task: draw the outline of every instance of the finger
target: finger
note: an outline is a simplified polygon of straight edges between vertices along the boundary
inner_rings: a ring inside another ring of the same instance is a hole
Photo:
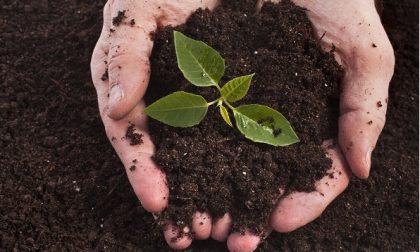
[[[229,251],[234,252],[251,252],[255,250],[258,246],[261,240],[259,236],[253,234],[249,231],[245,231],[245,233],[241,234],[237,232],[233,233],[228,237],[227,244]]]
[[[129,115],[119,121],[115,121],[104,115],[102,116],[108,137],[122,162],[125,168],[131,185],[135,193],[145,209],[151,212],[160,212],[167,206],[169,193],[167,186],[166,178],[162,170],[158,168],[152,159],[154,152],[154,147],[146,128],[146,116],[140,112],[144,109],[144,104],[138,104]],[[126,136],[128,127],[134,126],[133,130],[137,136],[141,137],[141,144],[135,145]]]
[[[181,250],[185,249],[191,245],[192,241],[192,240],[189,233],[190,231],[188,227],[183,228],[182,232],[178,227],[177,227],[173,225],[168,225],[168,226],[164,232],[164,236],[166,241],[171,248],[175,250]]]
[[[147,131],[146,124],[147,117],[142,112],[144,108],[144,102],[140,102],[126,117],[118,121],[112,119],[103,114],[101,115],[104,122],[107,135],[118,155],[125,167],[130,182],[134,191],[141,202],[145,209],[151,212],[160,212],[166,207],[168,202],[169,192],[167,185],[166,177],[162,170],[157,166],[152,159],[155,151],[154,146]],[[132,140],[126,135],[130,126],[132,130],[133,136],[138,138],[140,144],[134,144]]]
[[[152,14],[151,5],[150,1],[113,1],[110,5],[110,18],[112,22],[109,34],[109,50],[108,61],[109,85],[108,116],[114,119],[120,119],[132,110],[139,102],[146,91],[150,75],[150,67],[149,58],[152,50],[153,44],[151,37],[151,33],[156,30],[156,21]]]
[[[340,101],[340,105],[341,115],[339,121],[339,143],[354,174],[360,178],[367,178],[369,174],[371,163],[371,155],[376,143],[385,123],[388,99],[388,87],[393,74],[395,61],[392,47],[379,20],[379,16],[376,15],[376,23],[372,22],[373,32],[379,33],[375,37],[374,42],[367,43],[368,47],[354,53],[355,60],[348,64],[346,73],[343,80],[342,95]]]
[[[232,219],[229,213],[226,213],[224,216],[213,223],[212,229],[211,232],[211,236],[214,240],[221,241],[225,241],[227,238],[229,234],[230,230],[232,226]]]
[[[208,213],[204,213],[196,212],[193,216],[192,223],[192,227],[194,235],[194,238],[198,240],[204,240],[209,238],[211,234],[212,226],[212,220],[209,214]]]
[[[107,69],[109,44],[108,46],[110,18],[110,5],[108,2],[104,8],[104,23],[101,35],[95,47],[92,58],[91,65],[92,78],[97,92],[99,109],[105,128],[107,135],[109,139],[124,165],[130,182],[134,191],[141,202],[145,209],[151,212],[161,212],[167,205],[169,192],[166,183],[166,179],[163,173],[154,163],[151,158],[154,153],[154,147],[147,132],[146,123],[146,116],[141,112],[144,105],[140,104],[123,119],[118,121],[114,121],[106,115],[108,110],[107,107],[109,93],[108,88],[109,81],[106,77]],[[143,143],[138,145],[131,145],[129,141],[125,136],[128,128],[130,124],[134,124],[134,130],[143,135],[142,139]]]
[[[157,22],[159,27],[172,26],[177,26],[186,22],[186,21],[191,14],[199,8],[213,10],[220,2],[220,0],[203,0],[199,1],[166,1],[164,5],[159,7],[163,10],[157,18]]]
[[[98,97],[106,97],[108,94],[108,87],[107,68],[108,48],[105,41],[100,38],[97,43],[95,47],[93,52],[90,66],[91,70],[91,75],[93,83],[97,92]]]
[[[263,6],[265,2],[270,2],[278,4],[281,1],[279,0],[257,0],[256,5],[256,12],[260,12],[262,7]]]
[[[290,232],[300,227],[305,225],[320,216],[325,209],[339,194],[343,192],[349,183],[350,175],[344,159],[337,146],[327,150],[328,156],[332,159],[333,163],[328,175],[323,178],[315,184],[316,191],[311,193],[301,192],[296,192],[292,193],[281,200],[273,212],[270,217],[270,224],[275,231],[282,232]]]
[[[144,102],[139,103],[130,113],[122,119],[117,121],[110,118],[106,115],[107,94],[108,87],[104,85],[96,85],[100,113],[105,129],[107,136],[118,155],[124,166],[129,180],[135,193],[146,210],[150,212],[160,212],[167,206],[168,200],[169,192],[165,175],[159,167],[153,162],[152,157],[155,151],[154,146],[147,131],[147,118],[142,112],[144,108]],[[132,130],[132,135],[139,138],[139,144],[132,144],[131,139],[126,137],[129,126]],[[99,68],[91,73],[95,79],[101,72]]]
[[[98,93],[98,97],[104,97],[108,94],[107,88],[105,89],[102,87],[107,87],[109,82],[108,81],[108,61],[109,45],[107,40],[108,38],[108,34],[110,27],[110,21],[108,17],[110,16],[109,6],[110,5],[106,4],[103,11],[103,25],[101,33],[97,43],[96,44],[93,52],[90,66],[91,70],[92,80],[95,87]],[[99,88],[103,92],[106,94],[99,94]]]
[[[385,122],[386,109],[389,83],[393,74],[395,61],[393,50],[382,24],[373,1],[356,0],[352,1],[342,1],[328,0],[324,4],[320,4],[315,1],[293,0],[296,4],[308,9],[307,14],[314,27],[315,34],[324,50],[328,51],[334,49],[336,61],[343,66],[345,73],[342,83],[342,90],[340,102],[339,137],[339,144],[353,173],[360,178],[368,178],[371,164],[371,155]]]
[[[379,136],[385,124],[388,99],[388,87],[393,74],[395,61],[393,51],[391,45],[386,43],[376,42],[375,47],[370,46],[369,50],[363,51],[353,56],[357,59],[349,65],[343,80],[342,94],[340,101],[340,107],[341,115],[339,121],[339,143],[350,166],[354,174],[360,178],[367,178],[369,174],[371,163],[371,154],[376,145]],[[376,41],[389,41],[382,27],[377,27],[383,31],[382,37]],[[378,48],[379,44],[383,48]]]

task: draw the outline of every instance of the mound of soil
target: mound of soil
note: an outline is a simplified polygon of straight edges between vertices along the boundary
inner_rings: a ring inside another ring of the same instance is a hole
[[[242,1],[230,1],[212,12],[201,10],[192,15],[184,26],[174,28],[193,38],[206,42],[222,54],[226,62],[226,70],[222,83],[239,76],[255,73],[250,89],[246,97],[236,104],[263,104],[282,112],[287,117],[301,140],[298,144],[282,148],[252,142],[223,122],[216,106],[211,107],[205,118],[198,126],[191,128],[174,128],[150,119],[150,132],[157,149],[155,160],[164,170],[167,176],[170,189],[169,206],[164,213],[164,218],[170,218],[182,227],[191,223],[191,216],[196,211],[208,211],[215,219],[229,212],[234,218],[234,229],[243,231],[248,227],[258,234],[263,232],[269,215],[280,196],[279,189],[287,191],[311,191],[315,181],[325,175],[331,164],[321,146],[322,142],[337,135],[339,84],[341,72],[331,53],[321,53],[318,42],[313,39],[311,25],[304,11],[287,0],[278,5],[267,4],[259,14],[255,14],[255,5],[244,5]],[[198,88],[187,82],[177,66],[173,40],[173,29],[169,28],[154,35],[154,49],[151,57],[152,75],[146,98],[148,105],[154,100],[179,90],[202,94],[208,101],[217,99],[218,91],[213,88]]]
[[[96,94],[91,81],[89,63],[92,50],[101,30],[103,1],[91,0],[21,0],[1,0],[0,8],[0,251],[170,251],[154,218],[141,207],[126,178],[125,172],[107,139],[98,112]],[[259,251],[419,251],[418,194],[418,131],[419,127],[418,92],[418,18],[419,2],[414,0],[386,1],[384,3],[383,20],[396,52],[396,72],[391,84],[386,125],[373,154],[371,176],[367,181],[352,180],[347,190],[331,204],[320,218],[306,226],[289,234],[272,233],[260,247]],[[226,251],[225,244],[210,240],[194,243],[188,251]],[[236,64],[227,64],[230,72]]]

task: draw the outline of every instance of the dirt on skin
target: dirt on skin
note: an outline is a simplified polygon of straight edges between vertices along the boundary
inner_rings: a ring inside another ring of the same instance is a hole
[[[135,126],[134,124],[130,124],[127,129],[125,136],[125,139],[130,141],[130,145],[139,145],[143,144],[143,134],[137,133],[135,131]]]
[[[153,217],[141,207],[127,180],[123,167],[107,139],[98,112],[96,94],[90,79],[89,61],[95,43],[101,30],[103,2],[90,0],[82,1],[59,0],[55,1],[3,0],[0,6],[0,144],[0,250],[11,251],[81,251],[170,251]],[[384,2],[383,20],[394,47],[396,55],[396,72],[391,84],[386,125],[373,154],[372,173],[367,181],[353,179],[345,192],[331,204],[319,219],[290,234],[272,233],[260,247],[258,251],[418,251],[418,131],[419,127],[418,94],[418,1],[411,0],[395,1],[388,0]],[[226,251],[225,244],[209,240],[195,243],[186,251]],[[234,64],[227,64],[231,71]]]
[[[217,50],[225,58],[226,69],[222,83],[239,76],[255,73],[247,96],[233,106],[244,104],[262,104],[280,111],[290,122],[300,139],[300,143],[282,148],[252,142],[224,122],[216,106],[210,107],[205,119],[197,126],[190,128],[174,128],[150,119],[149,127],[157,150],[154,158],[167,175],[170,191],[169,206],[163,215],[179,225],[181,229],[186,225],[191,225],[191,217],[195,211],[208,212],[215,220],[228,212],[234,217],[233,229],[243,232],[247,227],[257,234],[263,234],[268,217],[280,197],[280,188],[288,193],[294,191],[313,191],[315,181],[325,176],[332,164],[321,146],[323,141],[337,136],[339,85],[342,73],[332,54],[320,52],[318,41],[313,38],[311,25],[304,11],[287,0],[278,5],[267,4],[259,14],[254,14],[256,6],[241,5],[242,1],[230,1],[213,11],[199,11],[192,15],[184,26],[174,28],[193,38],[206,42]],[[197,88],[185,80],[177,65],[173,41],[173,29],[169,28],[154,34],[154,48],[151,58],[152,72],[150,84],[146,96],[147,103],[179,90],[201,94],[209,101],[217,99],[218,91],[214,88]]]

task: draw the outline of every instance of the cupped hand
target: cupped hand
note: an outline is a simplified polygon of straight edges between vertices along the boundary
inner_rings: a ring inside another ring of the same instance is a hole
[[[345,71],[341,86],[339,129],[338,142],[339,147],[327,148],[328,156],[333,160],[333,166],[327,175],[315,184],[316,191],[311,193],[295,192],[282,199],[272,213],[269,223],[272,228],[279,232],[290,232],[316,219],[325,209],[348,185],[351,172],[359,178],[366,179],[369,174],[371,163],[371,155],[380,134],[384,126],[388,99],[388,86],[393,74],[395,61],[393,49],[382,25],[373,0],[293,0],[293,2],[305,9],[314,29],[314,36],[321,41],[322,48],[326,51],[334,50],[336,59]],[[228,240],[228,246],[231,251],[253,251],[261,240],[250,234],[243,236],[239,234],[231,234]],[[257,9],[262,6],[263,1],[258,1]]]
[[[316,183],[317,191],[310,193],[294,193],[281,200],[269,220],[271,227],[278,232],[288,232],[304,225],[318,217],[332,200],[346,188],[350,175],[346,164],[357,177],[365,178],[369,175],[371,153],[384,125],[387,101],[388,85],[393,73],[394,63],[393,51],[376,11],[373,0],[356,0],[352,1],[338,0],[294,0],[296,4],[306,8],[308,16],[314,27],[316,37],[320,39],[322,47],[327,51],[335,47],[336,60],[345,68],[345,75],[343,79],[338,138],[340,148],[327,148],[327,152],[333,161],[333,166],[327,176]],[[123,163],[132,187],[145,209],[151,212],[160,212],[167,206],[169,193],[165,175],[153,162],[154,146],[147,132],[146,116],[142,112],[144,105],[143,96],[147,87],[150,75],[149,58],[153,44],[149,35],[161,26],[182,24],[194,10],[202,7],[213,8],[219,3],[215,0],[199,1],[167,1],[163,0],[147,1],[134,0],[116,1],[109,0],[104,9],[104,24],[100,38],[94,51],[91,64],[92,76],[98,96],[99,109],[108,137]],[[227,214],[212,225],[210,216],[206,213],[197,213],[193,215],[192,228],[196,239],[206,239],[211,237],[217,240],[226,240],[227,236],[230,251],[252,251],[258,246],[259,238],[247,232],[244,236],[236,233],[228,236],[232,218]],[[165,233],[165,237],[171,247],[178,249],[186,248],[192,241],[188,236],[172,241],[181,232],[189,232],[189,226],[180,231],[171,226]],[[141,145],[130,145],[130,141],[124,138],[129,124],[134,124],[136,132],[143,135]]]
[[[161,212],[167,206],[169,194],[165,175],[152,160],[155,150],[147,129],[147,119],[143,112],[145,105],[143,97],[148,85],[150,74],[149,58],[154,44],[150,36],[158,27],[170,25],[174,26],[184,23],[191,13],[200,8],[207,8],[212,9],[218,4],[218,0],[175,1],[161,0],[109,0],[104,7],[102,32],[93,53],[91,64],[92,79],[97,92],[100,114],[108,137],[123,164],[134,191],[143,206],[147,211],[155,213]],[[205,213],[195,213],[192,222],[192,227],[196,239],[209,239],[212,226],[210,216]],[[165,232],[165,237],[171,247],[175,249],[181,249],[186,247],[192,242],[187,236],[172,242],[178,234],[176,229],[170,225]],[[129,139],[125,137],[127,129],[130,125],[134,126],[135,133],[141,135],[142,144],[131,144]],[[220,232],[215,232],[216,237]],[[190,231],[186,228],[182,231]]]

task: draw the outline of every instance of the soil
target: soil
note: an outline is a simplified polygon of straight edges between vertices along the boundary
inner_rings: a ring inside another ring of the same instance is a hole
[[[174,128],[151,119],[149,127],[157,150],[154,158],[167,175],[170,190],[169,205],[162,218],[169,218],[182,229],[186,224],[191,226],[191,217],[195,211],[208,212],[216,219],[228,212],[234,217],[233,230],[244,232],[247,227],[257,234],[264,234],[267,219],[280,197],[279,188],[287,192],[298,191],[313,191],[315,181],[325,176],[332,163],[321,146],[323,141],[337,136],[339,84],[342,72],[331,53],[322,53],[318,42],[313,38],[311,25],[304,10],[285,0],[280,5],[268,4],[256,15],[254,5],[244,5],[242,1],[229,1],[224,3],[213,12],[201,10],[192,15],[184,26],[174,28],[195,39],[204,41],[217,50],[225,58],[226,69],[222,83],[239,76],[255,73],[250,89],[246,97],[234,105],[249,104],[263,104],[280,111],[290,122],[300,139],[298,144],[282,148],[252,142],[223,122],[217,106],[211,107],[205,118],[198,126],[191,128]],[[177,65],[173,41],[173,29],[168,28],[154,35],[154,49],[151,57],[152,75],[146,98],[148,104],[175,91],[181,90],[201,94],[209,101],[217,99],[218,89],[196,87],[185,80]]]
[[[125,14],[126,11],[124,10],[122,11],[118,11],[118,12],[117,16],[112,19],[112,22],[114,26],[119,26],[126,17]]]
[[[135,126],[136,125],[132,124],[128,126],[125,137],[127,139],[130,141],[130,145],[139,145],[143,143],[143,138],[142,140],[143,134],[136,133],[134,128]]]
[[[121,164],[107,140],[99,115],[95,91],[91,83],[89,66],[90,56],[101,29],[103,2],[90,0],[30,1],[1,0],[0,11],[0,132],[0,250],[11,251],[68,251],[169,251],[160,230],[152,216],[144,211],[133,193]],[[418,196],[418,131],[419,127],[418,92],[418,1],[410,0],[397,1],[385,0],[383,7],[383,20],[396,52],[396,72],[390,87],[387,123],[373,154],[373,165],[369,180],[363,181],[353,179],[345,192],[329,206],[322,216],[310,224],[290,234],[272,233],[260,247],[258,251],[354,251],[419,251]],[[195,242],[189,251],[226,251],[225,245],[213,241]],[[226,64],[231,71],[234,64]]]

